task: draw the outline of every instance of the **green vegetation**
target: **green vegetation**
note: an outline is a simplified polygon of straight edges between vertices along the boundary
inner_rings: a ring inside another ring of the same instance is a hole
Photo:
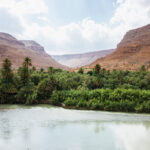
[[[141,112],[150,113],[150,72],[146,70],[146,66],[142,66],[139,70],[134,72],[128,71],[116,70],[110,71],[103,68],[97,64],[93,70],[86,73],[84,71],[81,67],[78,72],[72,72],[64,71],[60,69],[54,69],[53,67],[49,67],[46,71],[42,67],[39,71],[33,66],[31,59],[27,57],[24,61],[21,67],[16,71],[12,71],[10,60],[6,59],[3,62],[2,67],[0,70],[0,103],[3,104],[34,104],[49,103],[54,105],[61,106],[68,108],[82,109],[97,110],[118,111],[129,112]]]
[[[150,113],[150,91],[146,90],[139,90],[127,89],[129,90],[123,89],[117,89],[113,90],[109,89],[96,89],[94,90],[78,90],[62,91],[58,91],[53,94],[51,98],[51,100],[52,104],[59,105],[60,105],[63,103],[64,103],[66,107],[75,108],[79,109],[77,108],[96,110],[101,110],[114,111],[133,112],[143,112]]]

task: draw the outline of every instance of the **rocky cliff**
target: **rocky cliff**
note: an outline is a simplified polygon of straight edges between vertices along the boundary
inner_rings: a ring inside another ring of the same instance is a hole
[[[122,40],[117,46],[116,51],[109,55],[101,59],[96,60],[96,61],[86,68],[92,68],[94,65],[99,64],[103,67],[112,70],[112,69],[135,70],[139,69],[142,65],[145,65],[150,71],[150,25],[147,25],[140,28],[132,30],[126,33],[126,34]]]

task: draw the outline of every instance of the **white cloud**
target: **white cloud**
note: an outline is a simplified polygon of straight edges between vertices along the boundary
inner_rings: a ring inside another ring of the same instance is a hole
[[[149,24],[150,18],[149,14],[150,8],[150,0],[149,2],[146,0],[126,0],[124,1],[119,3],[119,5],[115,12],[114,16],[111,19],[111,23],[113,24],[120,23],[118,24],[123,24],[130,27],[135,27],[147,24],[148,22]],[[143,5],[147,2],[148,2],[147,5]]]
[[[33,39],[37,41],[42,45],[46,47],[44,48],[51,54],[75,53],[98,50],[102,49],[113,48],[115,47],[127,30],[141,26],[150,23],[150,0],[116,0],[116,9],[110,21],[106,24],[99,24],[90,18],[86,18],[79,22],[75,22],[65,25],[59,27],[55,27],[50,24],[51,20],[47,17],[48,9],[47,5],[46,5],[44,0],[38,0],[23,0],[19,1],[13,0],[0,0],[0,8],[6,8],[10,14],[16,16],[19,20],[21,25],[24,29],[22,33],[15,35],[19,38],[24,39]],[[34,16],[46,23],[43,25],[41,25],[37,22],[31,20],[27,18],[33,15],[38,15]]]
[[[123,0],[117,0],[117,2],[115,3],[119,4],[123,3]]]
[[[22,0],[18,1],[14,0],[0,0],[0,7],[7,8],[9,9],[7,10],[13,14],[19,16],[17,15],[33,14],[42,13],[46,13],[48,10],[48,8],[44,2],[44,0]]]
[[[112,39],[111,38],[115,39],[117,38],[115,33],[111,32],[111,28],[110,28],[106,25],[96,24],[93,20],[89,19],[85,19],[81,22],[68,24],[68,25],[63,26],[55,28],[50,26],[44,26],[42,27],[37,24],[33,23],[29,26],[27,26],[22,35],[19,35],[19,38],[23,39],[23,38],[27,39],[31,39],[34,37],[35,40],[39,41],[45,45],[50,52],[52,53],[51,49],[52,50],[57,54],[76,52],[81,52],[81,50],[95,50],[100,49],[98,48],[102,46],[105,47],[106,42],[111,44],[112,43]]]

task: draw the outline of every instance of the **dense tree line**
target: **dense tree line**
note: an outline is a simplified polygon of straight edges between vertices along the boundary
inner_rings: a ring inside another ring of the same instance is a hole
[[[0,104],[29,104],[50,103],[54,105],[62,105],[66,107],[75,108],[93,109],[102,110],[119,111],[146,112],[150,112],[150,72],[146,70],[145,66],[142,66],[139,70],[134,72],[130,71],[115,70],[111,71],[101,68],[101,66],[97,64],[92,71],[85,73],[83,68],[80,68],[78,72],[74,72],[64,71],[60,69],[54,69],[53,67],[49,67],[47,71],[42,68],[38,71],[32,64],[31,59],[27,57],[17,71],[12,71],[11,63],[9,59],[5,59],[0,70]]]
[[[143,90],[123,89],[114,89],[116,90],[108,89],[97,89],[93,90],[80,90],[60,91],[56,91],[51,97],[51,103],[54,105],[61,105],[67,108],[83,109],[96,110],[116,111],[127,112],[143,112],[150,113],[150,91],[148,90]]]

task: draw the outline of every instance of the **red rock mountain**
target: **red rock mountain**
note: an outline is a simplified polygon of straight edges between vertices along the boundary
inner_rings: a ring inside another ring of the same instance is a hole
[[[150,24],[140,28],[132,30],[126,33],[126,34],[123,39],[117,46],[117,47],[116,51],[109,55],[103,58],[97,60],[89,66],[86,68],[92,68],[94,65],[99,64],[103,67],[108,69],[113,70],[111,69],[135,70],[139,69],[142,65],[145,65],[150,71]]]
[[[44,68],[46,69],[47,68],[50,66],[57,68],[66,69],[68,68],[64,66],[55,61],[51,56],[47,54],[42,46],[34,41],[27,41],[29,40],[20,41],[15,38],[12,36],[6,33],[1,33],[0,31],[0,67],[2,64],[3,59],[8,58],[10,59],[12,63],[12,67],[16,69],[20,66],[21,66],[24,59],[24,58],[28,56],[29,57],[32,59],[32,63],[37,69]]]
[[[52,55],[53,58],[60,63],[66,66],[68,66],[74,68],[83,66],[91,64],[93,62],[99,58],[105,57],[107,55],[112,53],[113,52],[115,51],[112,49],[110,50],[104,50],[92,52],[80,54],[75,54],[59,55]]]

